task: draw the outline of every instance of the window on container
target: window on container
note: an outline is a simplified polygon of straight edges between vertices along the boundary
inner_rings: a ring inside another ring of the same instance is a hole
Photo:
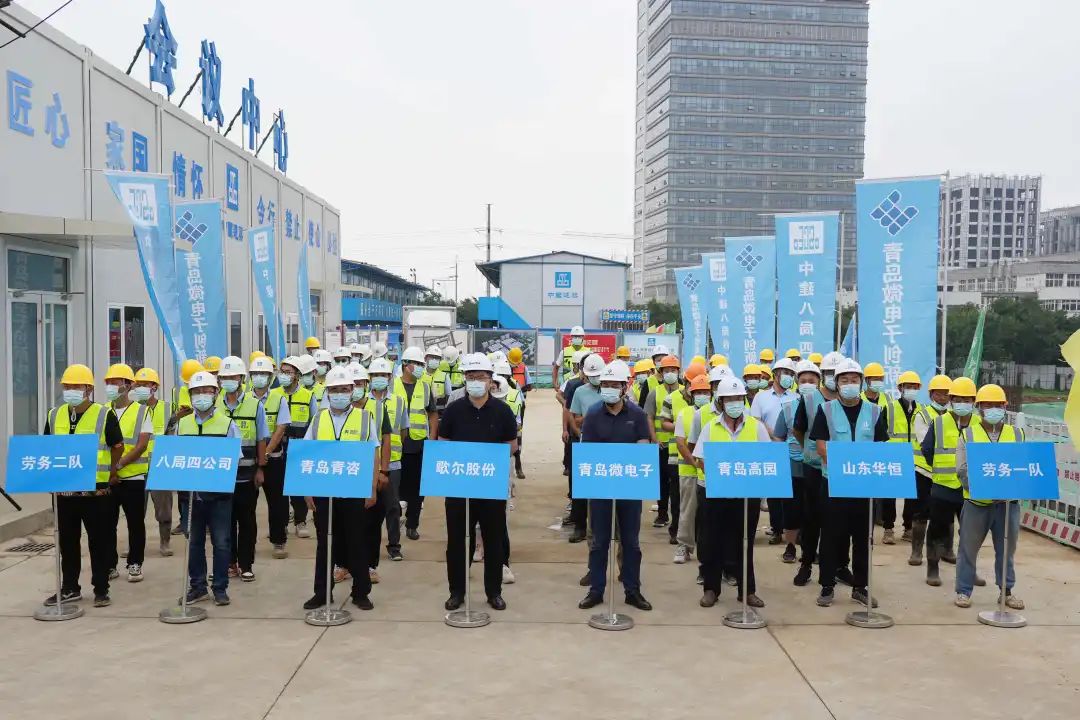
[[[243,357],[242,348],[242,311],[230,311],[230,337],[229,346],[231,355]]]
[[[108,339],[110,364],[124,363],[136,370],[145,366],[145,309],[140,306],[125,306],[108,306]]]

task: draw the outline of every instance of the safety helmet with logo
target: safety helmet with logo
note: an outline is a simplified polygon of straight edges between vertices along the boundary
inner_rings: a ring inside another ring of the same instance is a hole
[[[441,359],[443,357],[443,353],[441,349],[436,345],[431,345],[426,349],[425,353],[425,357],[433,357]]]
[[[582,367],[583,373],[588,377],[595,377],[600,375],[605,368],[605,364],[602,358],[596,354],[590,354],[584,361]]]
[[[275,369],[272,359],[267,356],[263,356],[254,359],[249,366],[249,373],[273,373]]]
[[[835,373],[837,377],[844,374],[857,374],[861,377],[865,375],[862,367],[857,361],[848,358],[844,358],[835,366]]]
[[[775,355],[774,351],[770,348],[763,348],[759,353],[759,361],[762,363],[772,363],[775,359]]]
[[[940,374],[933,377],[930,382],[928,390],[932,392],[941,390],[948,391],[951,389],[952,381],[947,375]]]
[[[257,349],[252,351],[249,355],[248,364],[249,366],[256,358],[264,356],[266,354],[262,351]]]
[[[987,384],[978,389],[976,396],[976,403],[991,402],[1007,402],[1006,394],[1001,386],[994,384]]]
[[[106,381],[111,379],[116,380],[124,380],[128,382],[134,382],[134,373],[128,364],[118,363],[110,366],[107,371],[104,377]]]
[[[190,391],[202,388],[218,388],[217,378],[213,374],[208,371],[198,371],[192,375],[187,384]]]
[[[785,358],[790,359],[797,361],[802,358],[800,350],[793,348],[787,350],[785,354]]]
[[[353,356],[349,348],[344,347],[340,347],[334,351],[332,356],[335,361],[351,361]]]
[[[584,329],[581,325],[576,325],[571,328],[570,335],[573,336],[583,336],[585,333]]]
[[[523,358],[523,353],[520,347],[514,347],[510,349],[507,355],[508,361],[513,365],[519,364]]]
[[[329,351],[320,348],[315,350],[312,354],[312,356],[317,364],[324,364],[328,366],[333,364],[333,357]]]
[[[710,383],[722,381],[724,379],[728,377],[735,377],[729,366],[725,364],[726,365],[719,365],[712,368],[709,372],[709,379]]]
[[[359,344],[358,351],[359,357],[362,362],[369,362],[372,356],[372,352],[371,348],[369,344]]]
[[[348,366],[353,382],[357,383],[370,380],[369,370],[357,363],[355,363]]]
[[[826,354],[822,359],[820,366],[823,372],[834,371],[839,363],[844,359],[843,355],[835,350]]]
[[[205,369],[199,361],[194,359],[187,359],[182,363],[180,371],[181,377],[184,383],[188,382],[193,374]]]
[[[470,353],[463,357],[460,370],[464,373],[482,371],[493,375],[494,369],[490,360],[482,353]]]
[[[797,377],[805,373],[812,373],[816,375],[820,378],[822,374],[821,369],[812,360],[803,360],[795,365],[796,375]]]
[[[351,389],[354,383],[352,373],[350,369],[346,367],[335,367],[328,372],[324,383],[327,389],[338,387],[347,387]]]
[[[280,366],[283,370],[287,366],[302,374],[301,364],[299,358],[295,356],[286,356],[281,362]]]
[[[662,358],[659,364],[659,368],[664,369],[672,368],[679,369],[680,363],[678,357],[668,354]]]
[[[393,365],[390,361],[383,357],[380,357],[373,359],[368,369],[369,374],[384,374],[389,375],[393,373]]]
[[[622,345],[617,348],[615,355],[616,358],[626,360],[631,357],[631,353],[629,347],[625,345]]]
[[[796,361],[794,361],[790,358],[786,357],[778,360],[774,363],[772,369],[774,372],[778,370],[787,370],[793,373],[796,373]]]
[[[295,361],[294,366],[297,368],[301,375],[307,375],[313,373],[315,370],[316,364],[313,358],[309,355],[303,355],[294,358]]]
[[[88,366],[81,364],[72,364],[67,367],[64,372],[61,379],[61,384],[66,385],[87,385],[92,386],[96,383],[92,372]]]
[[[726,374],[720,381],[717,387],[714,391],[714,397],[718,398],[746,396],[746,386],[742,380],[730,374]]]
[[[425,363],[423,351],[419,347],[413,346],[408,346],[405,350],[401,357],[402,362],[413,362],[423,364]]]
[[[362,345],[357,342],[348,344],[347,351],[352,355],[359,355],[362,349]]]
[[[667,346],[661,344],[655,346],[650,354],[650,358],[653,359],[654,363],[657,362],[656,357],[663,357],[671,354]]]
[[[388,351],[387,345],[382,342],[375,342],[372,346],[372,350],[373,356],[377,358],[382,357],[386,355]]]
[[[222,359],[217,356],[208,356],[203,363],[205,370],[211,373],[216,373],[220,370]]]
[[[144,367],[135,373],[134,378],[136,383],[142,382],[147,383],[153,383],[160,386],[160,378],[155,369]]]
[[[696,391],[709,391],[711,388],[709,377],[705,373],[701,373],[692,379],[688,390],[692,393]]]
[[[626,362],[621,359],[616,358],[616,359],[611,361],[608,366],[613,366],[621,372],[625,371],[626,376],[629,380],[631,373],[631,368]]]
[[[313,336],[309,336],[305,341],[305,349],[311,351],[309,350],[319,349],[321,345],[318,339]]]
[[[950,397],[974,398],[977,394],[977,390],[974,382],[969,378],[961,376],[952,380],[949,390]]]
[[[823,359],[822,354],[817,352],[811,352],[808,358],[809,361],[817,365],[820,365]]]
[[[574,353],[572,357],[572,363],[576,365],[580,365],[588,356],[592,354],[592,351],[585,349],[581,349]]]
[[[509,362],[505,360],[502,360],[497,362],[493,363],[494,373],[501,376],[508,377],[512,375],[512,370]]]
[[[450,365],[453,365],[460,357],[460,349],[453,345],[448,345],[443,350],[443,360]]]
[[[629,381],[629,373],[624,363],[611,363],[602,367],[599,373],[601,383],[608,382],[619,382],[624,384]],[[600,356],[593,356],[598,358]]]
[[[224,376],[228,377],[235,376],[245,376],[247,371],[246,366],[242,359],[236,356],[227,356],[222,360],[219,372],[219,376]]]
[[[885,370],[881,364],[877,362],[869,362],[863,369],[864,377],[869,378],[878,378],[876,377],[884,378],[885,374]]]
[[[920,377],[916,372],[908,370],[901,373],[897,380],[897,385],[912,384],[919,385],[921,386],[922,382]]]
[[[498,399],[503,399],[508,395],[510,387],[506,378],[496,374],[493,378],[493,382],[494,386],[491,391],[492,396]]]

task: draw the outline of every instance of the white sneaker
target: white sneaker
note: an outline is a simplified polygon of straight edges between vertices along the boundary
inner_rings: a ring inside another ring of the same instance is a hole
[[[502,569],[502,580],[503,584],[514,584],[516,580],[515,576],[510,567],[505,564]]]
[[[473,556],[473,562],[479,562],[483,561],[484,557],[483,545],[478,545],[474,551]]]
[[[300,538],[310,538],[311,536],[310,530],[308,528],[306,522],[299,522],[295,524],[296,536]]]
[[[673,560],[674,564],[686,564],[688,557],[688,549],[684,544],[679,544],[676,549]]]
[[[144,577],[141,568],[141,564],[131,564],[127,566],[128,581],[133,583],[142,581]]]
[[[970,608],[972,604],[971,597],[968,595],[962,593],[958,593],[955,598],[954,603],[957,607],[962,608]]]

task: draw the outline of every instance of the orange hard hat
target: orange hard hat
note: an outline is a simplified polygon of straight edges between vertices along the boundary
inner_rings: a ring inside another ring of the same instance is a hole
[[[676,356],[672,355],[665,355],[662,359],[659,365],[660,368],[679,368],[680,364],[679,360]]]
[[[690,392],[705,390],[706,391],[711,391],[711,385],[708,376],[703,372],[695,376],[692,380],[689,387]]]
[[[684,374],[687,380],[693,380],[699,376],[706,373],[706,369],[704,363],[698,362],[692,362],[686,369]]]

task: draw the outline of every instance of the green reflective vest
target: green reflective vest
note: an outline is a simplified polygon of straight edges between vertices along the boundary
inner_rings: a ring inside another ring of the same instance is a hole
[[[98,403],[91,403],[75,425],[74,434],[95,434],[98,438],[98,447],[95,477],[97,489],[108,487],[110,472],[112,464],[111,449],[105,445],[104,429],[108,408]],[[52,434],[57,435],[73,434],[70,423],[71,417],[71,412],[67,403],[51,410],[49,414],[49,427]]]

